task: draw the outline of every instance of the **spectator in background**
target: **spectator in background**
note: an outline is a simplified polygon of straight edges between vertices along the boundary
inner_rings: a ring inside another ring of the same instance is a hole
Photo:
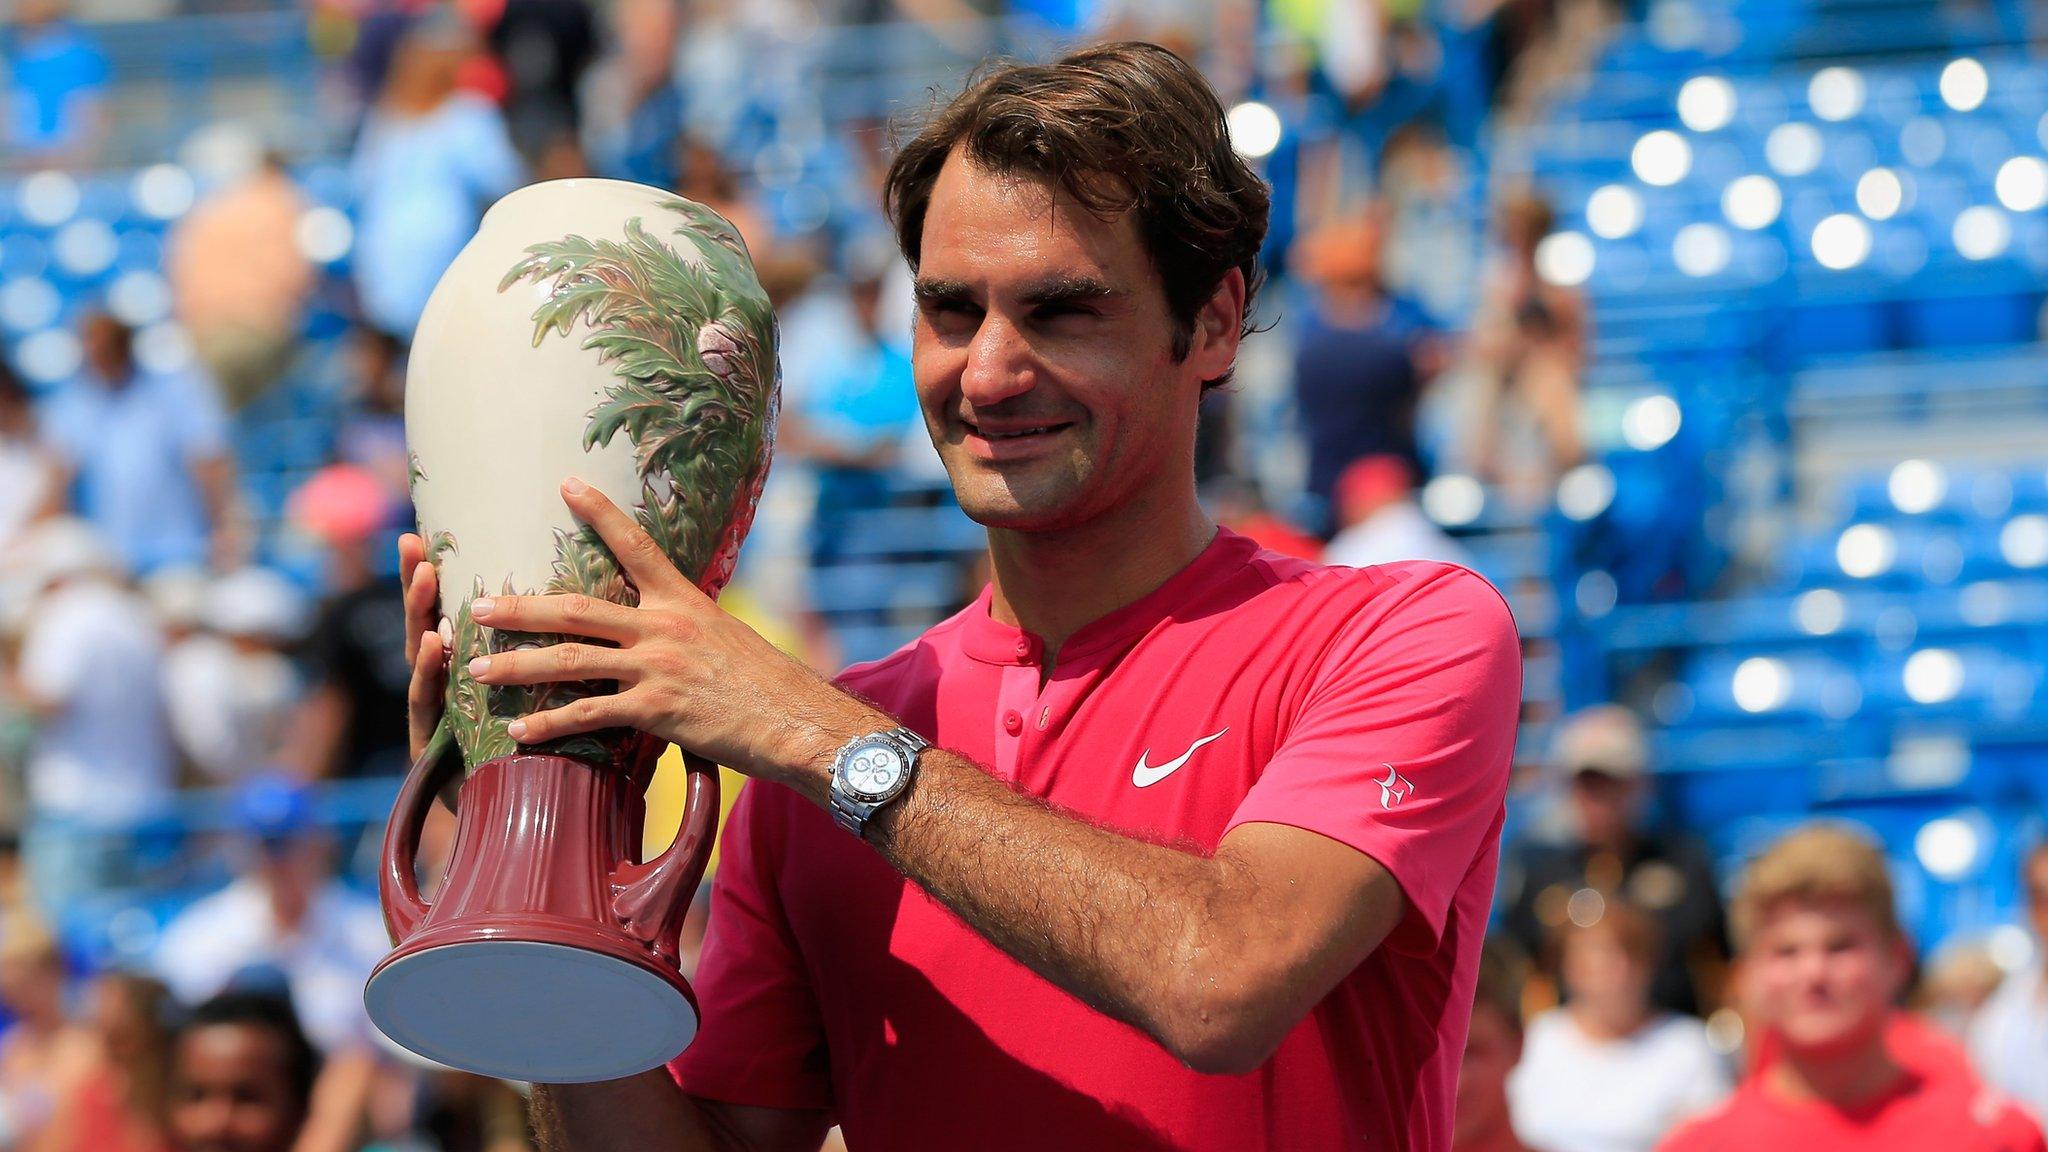
[[[737,229],[752,253],[761,254],[773,249],[773,237],[766,215],[743,187],[739,176],[718,149],[708,139],[686,132],[673,141],[676,177],[675,189],[680,195],[714,209]]]
[[[1641,726],[1632,713],[1614,704],[1583,710],[1563,720],[1552,748],[1550,771],[1568,783],[1567,826],[1552,840],[1527,839],[1510,847],[1503,872],[1504,925],[1557,978],[1555,936],[1568,922],[1568,909],[1575,894],[1587,890],[1606,900],[1621,898],[1652,917],[1660,941],[1650,983],[1650,1003],[1666,1011],[1697,1014],[1715,1003],[1726,956],[1724,916],[1708,851],[1697,838],[1677,830],[1648,827],[1642,822],[1648,749]]]
[[[6,360],[0,357],[0,548],[10,544],[32,523],[63,507],[62,462],[41,439],[30,392]]]
[[[37,720],[26,780],[30,817],[23,844],[38,897],[52,906],[104,880],[116,862],[95,833],[121,831],[162,810],[171,795],[175,774],[174,752],[164,719],[159,674],[163,640],[147,602],[122,582],[118,561],[100,537],[80,521],[65,518],[46,521],[23,539],[14,554],[28,570],[27,580],[40,591],[31,609],[13,673],[12,695]]]
[[[38,916],[17,908],[0,921],[0,1005],[13,1019],[0,1038],[0,1148],[32,1148],[55,1112],[61,1085],[91,1062],[95,1043],[91,1030],[70,1018],[65,1003],[66,965],[57,941]]]
[[[2048,843],[2036,845],[2025,857],[2021,871],[2022,892],[2034,941],[2034,953],[2029,965],[2009,974],[1978,1014],[1968,1030],[1968,1050],[1987,1083],[2012,1096],[2039,1116],[2048,1116],[2048,966],[2044,966],[2044,953],[2048,953]]]
[[[377,578],[373,557],[401,504],[383,478],[356,465],[338,464],[318,472],[288,501],[288,516],[295,525],[327,546],[329,594],[317,613],[306,655],[315,683],[294,729],[295,739],[286,760],[310,777],[338,775],[348,777],[402,774],[407,767],[406,690],[411,674],[403,658],[404,607]]]
[[[1474,1002],[1457,1086],[1450,1152],[1528,1152],[1514,1128],[1508,1093],[1508,1084],[1524,1050],[1521,998],[1528,970],[1526,960],[1509,940],[1498,937],[1489,939],[1482,949]]]
[[[297,243],[297,228],[309,204],[277,153],[265,152],[255,170],[239,181],[202,201],[176,225],[166,243],[165,266],[178,318],[192,338],[196,354],[220,388],[230,408],[240,409],[275,383],[290,364],[295,351],[303,310],[315,284],[314,270]]]
[[[170,1152],[165,1123],[169,1054],[166,1018],[171,1005],[167,990],[156,980],[130,973],[112,972],[95,979],[88,989],[88,1029],[94,1042],[84,1063],[67,1070],[54,1115],[31,1152]]]
[[[853,271],[848,293],[856,328],[842,354],[818,365],[819,371],[784,415],[781,449],[812,467],[818,484],[812,531],[811,561],[814,567],[832,564],[839,556],[847,515],[887,505],[891,474],[906,438],[921,426],[910,358],[901,336],[884,329],[881,322],[882,293],[891,267],[885,260],[872,260]]]
[[[80,514],[108,539],[131,571],[141,577],[163,566],[223,562],[233,550],[231,517],[234,486],[226,417],[214,388],[195,370],[151,371],[136,362],[133,330],[109,314],[95,311],[82,322],[85,372],[54,394],[44,413],[45,434],[64,462]]]
[[[1301,559],[1313,561],[1320,559],[1324,548],[1322,541],[1303,532],[1270,510],[1256,480],[1226,475],[1201,485],[1202,504],[1219,525],[1252,539],[1265,549]],[[977,594],[983,581],[975,582],[969,601]]]
[[[505,0],[498,18],[488,31],[488,45],[503,69],[507,89],[503,105],[508,129],[516,149],[534,165],[563,139],[574,142],[578,139],[578,88],[597,53],[596,30],[589,6],[581,0]]]
[[[358,217],[354,277],[363,312],[373,325],[402,342],[408,341],[435,283],[471,236],[486,207],[522,182],[523,168],[498,110],[487,101],[458,88],[459,71],[475,52],[474,35],[455,12],[443,9],[424,14],[411,24],[396,51],[383,88],[358,140],[351,171]]]
[[[0,61],[0,76],[4,76],[6,149],[11,158],[43,163],[84,164],[92,159],[105,135],[104,94],[108,79],[108,62],[85,30],[66,18],[65,0],[17,0]]]
[[[1384,279],[1392,292],[1412,298],[1431,316],[1459,316],[1469,313],[1474,289],[1477,239],[1471,226],[1468,189],[1472,179],[1467,162],[1448,143],[1441,128],[1428,121],[1411,121],[1391,133],[1381,155],[1378,190],[1384,207]]]
[[[1489,481],[1507,485],[1525,504],[1546,505],[1559,476],[1585,458],[1578,408],[1589,335],[1586,304],[1577,290],[1544,281],[1537,267],[1536,249],[1555,224],[1549,204],[1526,191],[1511,197],[1502,205],[1497,222],[1501,254],[1484,278],[1470,348],[1481,381],[1467,440],[1467,466]]]
[[[1592,902],[1598,917],[1570,923],[1562,935],[1562,969],[1566,1003],[1531,1020],[1521,1062],[1508,1083],[1516,1130],[1537,1152],[1650,1152],[1674,1124],[1718,1102],[1730,1089],[1728,1070],[1709,1044],[1699,1019],[1656,1011],[1647,998],[1658,951],[1657,929],[1648,917],[1618,900]]]
[[[282,978],[313,1042],[329,1055],[362,1052],[374,1036],[362,1006],[361,988],[390,945],[377,904],[348,888],[332,871],[334,844],[315,824],[311,795],[302,784],[260,776],[243,783],[235,803],[246,855],[238,876],[225,888],[190,905],[166,926],[153,957],[153,968],[187,1004],[203,1000],[237,984],[266,976]]]
[[[1776,1055],[1721,1108],[1683,1127],[1661,1147],[1667,1152],[1891,1152],[1904,1149],[1943,1149],[1949,1152],[2039,1152],[2048,1147],[2037,1124],[2015,1105],[1966,1078],[1931,1076],[1897,1061],[1887,1045],[1887,1021],[1911,973],[1912,953],[1896,917],[1893,894],[1882,851],[1862,834],[1838,826],[1812,825],[1786,835],[1746,869],[1738,884],[1733,910],[1740,997],[1754,1029],[1763,1033]]]
[[[1423,513],[1415,499],[1413,474],[1409,462],[1394,455],[1377,455],[1355,461],[1340,475],[1334,492],[1340,528],[1321,556],[1325,564],[1361,567],[1403,560],[1434,560],[1471,567],[1471,556]]]
[[[1385,294],[1380,278],[1381,223],[1372,211],[1321,228],[1299,242],[1291,263],[1314,290],[1314,303],[1303,325],[1295,351],[1294,388],[1301,429],[1309,449],[1305,491],[1313,510],[1305,525],[1326,538],[1335,528],[1335,491],[1338,478],[1354,460],[1384,454],[1407,462],[1419,476],[1423,470],[1416,439],[1415,415],[1426,376],[1428,321],[1416,306]]]
[[[2000,966],[1990,940],[1981,937],[1969,936],[1950,939],[1925,959],[1909,1005],[1915,1015],[1931,1029],[1957,1041],[1964,1040],[1974,1019],[2004,983],[2008,973]]]
[[[684,101],[674,70],[683,19],[680,0],[619,0],[610,10],[611,33],[608,53],[593,67],[584,89],[583,137],[585,149],[600,173],[658,187],[674,187],[676,176],[673,142],[685,132]]]
[[[276,572],[254,567],[241,569],[209,584],[200,615],[205,628],[171,647],[164,660],[164,692],[171,729],[187,762],[210,784],[229,784],[276,763],[304,694],[303,678],[285,650],[304,631],[304,598],[290,582]]]
[[[321,1060],[300,1026],[288,999],[259,993],[225,993],[200,1004],[180,1026],[173,1040],[168,1119],[174,1152],[305,1152],[300,1136],[308,1121]]]
[[[391,493],[406,493],[410,485],[410,455],[405,438],[404,415],[404,388],[407,352],[406,344],[370,326],[359,324],[352,330],[347,344],[352,404],[336,433],[335,454],[338,461],[366,470]]]

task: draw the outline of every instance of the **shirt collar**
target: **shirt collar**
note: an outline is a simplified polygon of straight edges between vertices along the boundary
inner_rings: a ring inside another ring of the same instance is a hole
[[[1199,555],[1152,592],[1081,627],[1067,640],[1060,653],[1061,664],[1130,644],[1192,598],[1242,568],[1258,553],[1258,546],[1253,540],[1222,527]],[[962,633],[963,650],[971,659],[995,665],[1040,665],[1045,651],[1041,638],[992,617],[992,586],[986,585],[977,599],[966,611]]]

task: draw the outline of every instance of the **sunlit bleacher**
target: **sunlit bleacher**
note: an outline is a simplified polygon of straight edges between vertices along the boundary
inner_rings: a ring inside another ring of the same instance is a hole
[[[1552,524],[1567,699],[1586,704],[1618,691],[1645,702],[1662,725],[1663,803],[1733,864],[1781,829],[1817,811],[1861,820],[1894,851],[1908,913],[1924,945],[1987,931],[2010,905],[2016,848],[2039,836],[2048,748],[2048,383],[2039,343],[2048,256],[2048,72],[2009,51],[2008,7],[1809,2],[1784,4],[1664,3],[1610,47],[1600,72],[1527,137],[1526,169],[1560,208],[1560,226],[1539,255],[1546,278],[1583,287],[1593,300],[1598,339],[1585,410],[1601,458],[1561,484]]]

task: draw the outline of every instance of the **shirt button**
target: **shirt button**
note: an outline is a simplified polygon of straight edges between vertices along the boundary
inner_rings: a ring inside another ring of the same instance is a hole
[[[1022,658],[1030,658],[1032,654],[1033,646],[1031,641],[1027,638],[1017,640],[1016,649],[1017,655]]]
[[[1006,713],[1003,718],[1003,724],[1006,731],[1013,736],[1021,731],[1023,724],[1021,715],[1014,710]]]

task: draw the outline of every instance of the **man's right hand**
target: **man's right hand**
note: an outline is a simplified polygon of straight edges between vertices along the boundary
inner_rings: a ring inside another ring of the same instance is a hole
[[[831,1120],[824,1111],[749,1107],[694,1099],[683,1093],[664,1069],[615,1081],[564,1086],[536,1085],[533,1098],[535,1126],[544,1152],[625,1152],[660,1144],[674,1148],[718,1152],[812,1152],[820,1146]],[[411,758],[416,762],[432,737],[444,708],[444,691],[452,642],[451,625],[438,611],[438,572],[427,559],[424,540],[415,533],[402,534],[398,547],[406,622],[406,657],[412,669],[407,701]]]
[[[416,761],[424,750],[441,717],[450,649],[449,624],[439,613],[437,571],[427,559],[425,542],[417,533],[406,533],[398,539],[399,565],[405,614],[406,658],[412,670],[407,699],[410,759]]]

